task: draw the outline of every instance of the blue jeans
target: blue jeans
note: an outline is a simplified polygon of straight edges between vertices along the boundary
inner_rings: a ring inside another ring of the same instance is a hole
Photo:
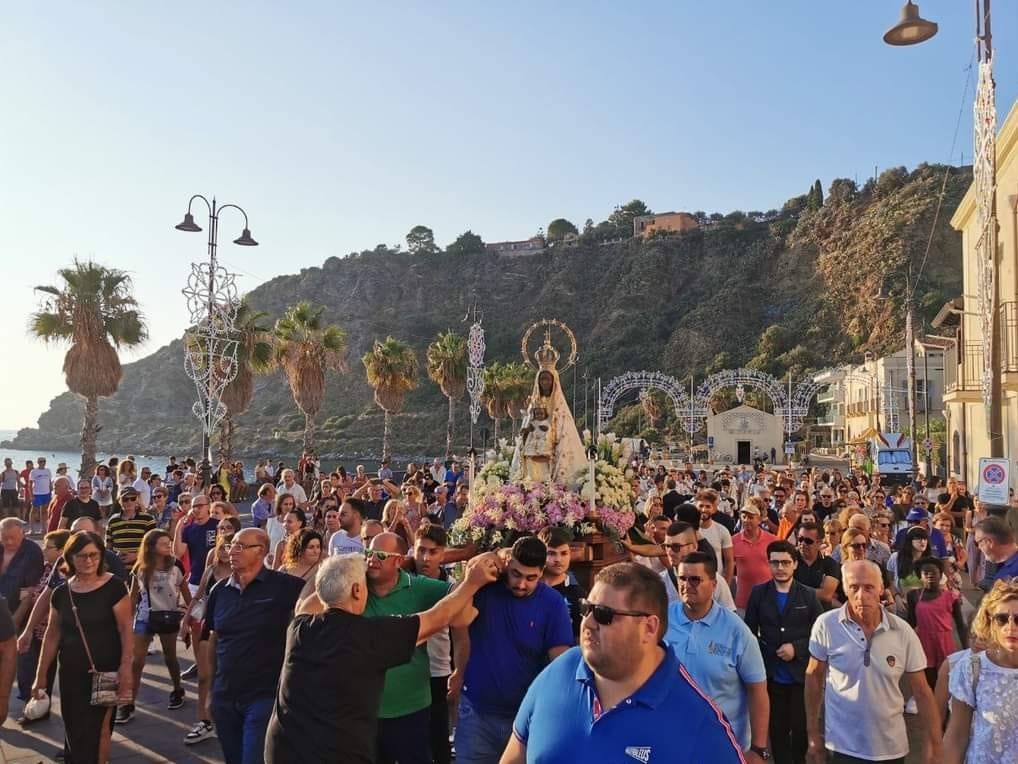
[[[246,703],[236,703],[218,694],[213,694],[211,704],[211,712],[220,744],[223,751],[226,764],[262,764],[264,760],[265,736],[274,703],[274,697],[258,698]]]
[[[479,712],[474,708],[465,694],[461,694],[459,706],[459,715],[455,733],[456,764],[498,764],[511,736],[514,716],[510,715],[487,714]]]

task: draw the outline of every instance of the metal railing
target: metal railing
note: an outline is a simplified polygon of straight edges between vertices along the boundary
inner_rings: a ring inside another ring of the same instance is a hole
[[[956,344],[949,347],[945,353],[945,389],[947,393],[963,391],[977,391],[981,389],[980,381],[982,373],[982,348],[981,343],[967,342],[960,346]]]
[[[1001,304],[999,308],[1001,368],[1002,372],[1013,372],[1018,371],[1018,303],[1010,301]]]

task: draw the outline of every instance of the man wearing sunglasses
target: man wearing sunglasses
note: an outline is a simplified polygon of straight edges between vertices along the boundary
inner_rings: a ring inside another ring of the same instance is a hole
[[[794,572],[794,577],[796,581],[815,590],[818,599],[826,608],[838,606],[836,595],[841,576],[840,566],[831,558],[822,554],[820,549],[821,535],[820,528],[814,524],[802,524],[796,535],[796,549],[800,558]]]
[[[544,669],[530,686],[513,724],[513,731],[500,764],[523,764],[527,761],[582,762],[586,764],[618,764],[622,762],[667,762],[671,764],[732,764],[743,761],[730,726],[714,703],[697,687],[672,650],[660,642],[668,621],[664,587],[652,571],[636,563],[619,563],[600,570],[583,609],[580,647],[571,649]]]
[[[941,762],[941,715],[925,676],[927,659],[918,636],[906,621],[886,611],[880,600],[884,587],[880,566],[868,560],[857,560],[843,565],[844,588],[847,601],[843,607],[823,613],[813,625],[809,644],[810,660],[806,672],[805,699],[809,762],[840,764],[871,761],[903,763],[910,750],[904,715],[904,699],[900,686],[905,674],[919,710],[915,717],[923,734],[922,764]],[[819,716],[823,705],[823,728]]]
[[[574,640],[568,609],[563,597],[542,580],[547,560],[546,547],[537,537],[520,538],[513,546],[502,579],[478,592],[465,618],[469,623],[469,650],[459,708],[459,722],[454,736],[458,764],[497,764],[511,735],[513,722],[528,687],[545,666],[571,647]]]
[[[677,573],[680,602],[669,604],[667,629],[664,639],[700,687],[720,708],[731,723],[736,741],[747,754],[747,761],[758,762],[768,760],[768,702],[765,667],[757,640],[746,624],[737,614],[717,605],[713,600],[718,578],[716,557],[712,553],[694,552],[687,555],[679,562]]]
[[[664,545],[666,553],[667,568],[659,574],[665,585],[669,603],[680,601],[678,586],[677,571],[679,563],[688,554],[698,551],[714,553],[708,542],[698,538],[697,531],[690,524],[679,521],[669,526]],[[714,600],[727,609],[735,611],[735,603],[729,586],[723,577],[719,577],[716,582]]]

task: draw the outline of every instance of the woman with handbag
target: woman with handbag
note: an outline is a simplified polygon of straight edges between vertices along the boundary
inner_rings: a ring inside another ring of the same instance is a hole
[[[105,545],[97,534],[82,531],[72,535],[63,550],[63,569],[69,580],[53,591],[48,622],[32,695],[41,700],[50,690],[46,677],[52,662],[59,659],[59,679],[61,691],[61,712],[65,727],[64,764],[102,764],[108,760],[113,726],[113,709],[119,700],[128,700],[131,696],[133,644],[131,602],[125,585],[105,569]]]
[[[178,607],[179,598],[183,598],[185,606],[189,606],[191,598],[183,565],[173,554],[173,541],[169,533],[161,529],[154,529],[147,532],[143,538],[131,577],[130,594],[135,613],[133,628],[134,637],[133,686],[136,698],[149,646],[154,635],[159,637],[165,663],[173,685],[167,709],[178,710],[183,704],[185,694],[181,682],[181,672],[176,650],[176,642],[184,611]],[[131,703],[118,707],[115,719],[116,725],[130,722],[134,712],[133,698]]]

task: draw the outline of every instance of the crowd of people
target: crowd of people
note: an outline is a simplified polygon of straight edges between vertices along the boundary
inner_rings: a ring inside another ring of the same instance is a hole
[[[579,550],[568,528],[550,527],[494,553],[450,544],[449,529],[469,506],[468,475],[457,461],[409,466],[398,476],[385,461],[373,472],[323,471],[313,452],[291,467],[262,460],[249,483],[239,462],[222,462],[206,485],[194,460],[170,460],[160,475],[128,458],[100,465],[89,479],[50,474],[42,457],[19,472],[6,460],[0,542],[0,708],[5,717],[12,692],[21,703],[18,723],[29,726],[49,717],[49,700],[58,681],[67,762],[106,762],[114,725],[130,724],[149,653],[157,642],[169,677],[168,711],[185,708],[188,680],[196,680],[194,723],[182,741],[190,746],[216,737],[228,764],[307,762],[487,763],[540,761],[799,762],[904,761],[910,750],[905,715],[915,715],[921,762],[1018,762],[1018,506],[983,506],[958,480],[887,486],[859,471],[749,467],[700,469],[633,462],[631,476],[638,523],[619,542],[631,559],[602,568],[582,584],[570,567]]]

